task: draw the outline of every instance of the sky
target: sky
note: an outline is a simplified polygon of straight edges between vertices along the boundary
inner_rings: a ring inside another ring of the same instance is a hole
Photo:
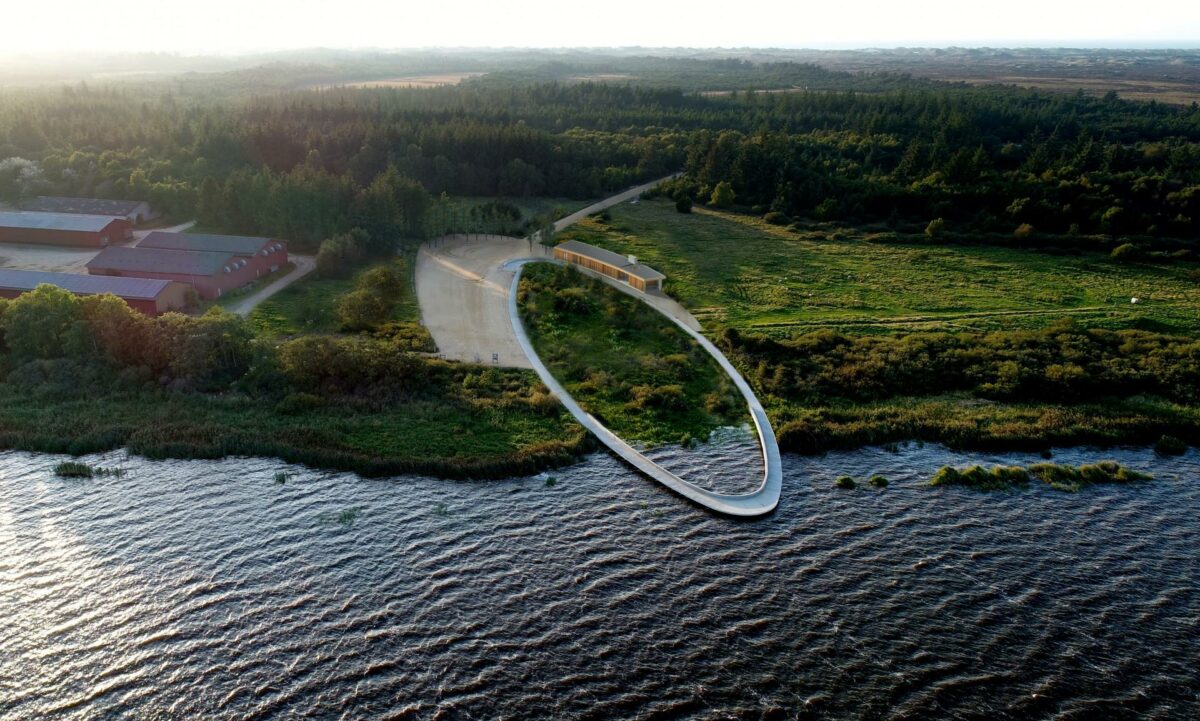
[[[232,0],[23,0],[5,4],[1,21],[5,29],[3,51],[10,53],[55,53],[67,51],[139,51],[216,54],[301,48],[531,47],[741,47],[842,48],[914,46],[1014,46],[1200,47],[1200,5],[1188,0],[1012,0],[983,3],[967,0],[875,0],[810,2],[806,0],[614,0],[592,3],[567,0]]]

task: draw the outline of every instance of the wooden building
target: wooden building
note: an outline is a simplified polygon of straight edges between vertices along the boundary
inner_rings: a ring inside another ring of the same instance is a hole
[[[623,255],[574,240],[570,240],[560,244],[553,249],[555,258],[605,275],[626,283],[644,292],[662,292],[662,282],[667,277],[660,272],[638,262],[636,257]]]

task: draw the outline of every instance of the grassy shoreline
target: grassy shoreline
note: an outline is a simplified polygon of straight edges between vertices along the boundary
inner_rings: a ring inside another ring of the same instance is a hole
[[[272,457],[317,468],[354,472],[367,477],[415,474],[451,479],[499,479],[571,465],[595,448],[594,441],[563,412],[548,415],[513,405],[498,408],[468,403],[456,409],[435,401],[415,401],[387,411],[355,409],[343,405],[288,414],[241,397],[133,390],[85,398],[32,393],[5,384],[0,387],[0,449],[79,455],[122,449],[150,459],[216,459],[231,456]],[[468,452],[460,441],[464,432],[476,442]]]

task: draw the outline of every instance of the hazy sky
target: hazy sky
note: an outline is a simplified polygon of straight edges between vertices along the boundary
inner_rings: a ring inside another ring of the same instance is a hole
[[[0,50],[10,52],[88,50],[223,53],[305,47],[388,48],[446,46],[532,46],[854,47],[912,45],[1170,45],[1194,47],[1200,44],[1200,4],[1186,0],[994,0],[984,3],[962,0],[862,0],[858,2],[790,0],[609,0],[605,3],[558,0],[187,0],[18,0],[3,7],[4,44]]]

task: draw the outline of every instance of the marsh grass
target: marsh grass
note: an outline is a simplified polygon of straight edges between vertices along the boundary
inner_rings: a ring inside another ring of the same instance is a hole
[[[988,470],[978,465],[963,469],[946,466],[941,468],[930,481],[929,486],[962,486],[984,491],[1002,491],[1026,488],[1031,480],[1038,480],[1059,491],[1074,492],[1095,484],[1123,484],[1150,480],[1152,476],[1129,469],[1113,461],[1101,461],[1094,464],[1087,464],[1076,467],[1049,463],[1035,464],[1027,468],[1016,466],[996,466]]]
[[[119,468],[109,468],[89,465],[81,462],[69,461],[57,464],[53,470],[58,477],[89,479],[99,477],[115,477],[119,478],[125,476],[125,469]]]

